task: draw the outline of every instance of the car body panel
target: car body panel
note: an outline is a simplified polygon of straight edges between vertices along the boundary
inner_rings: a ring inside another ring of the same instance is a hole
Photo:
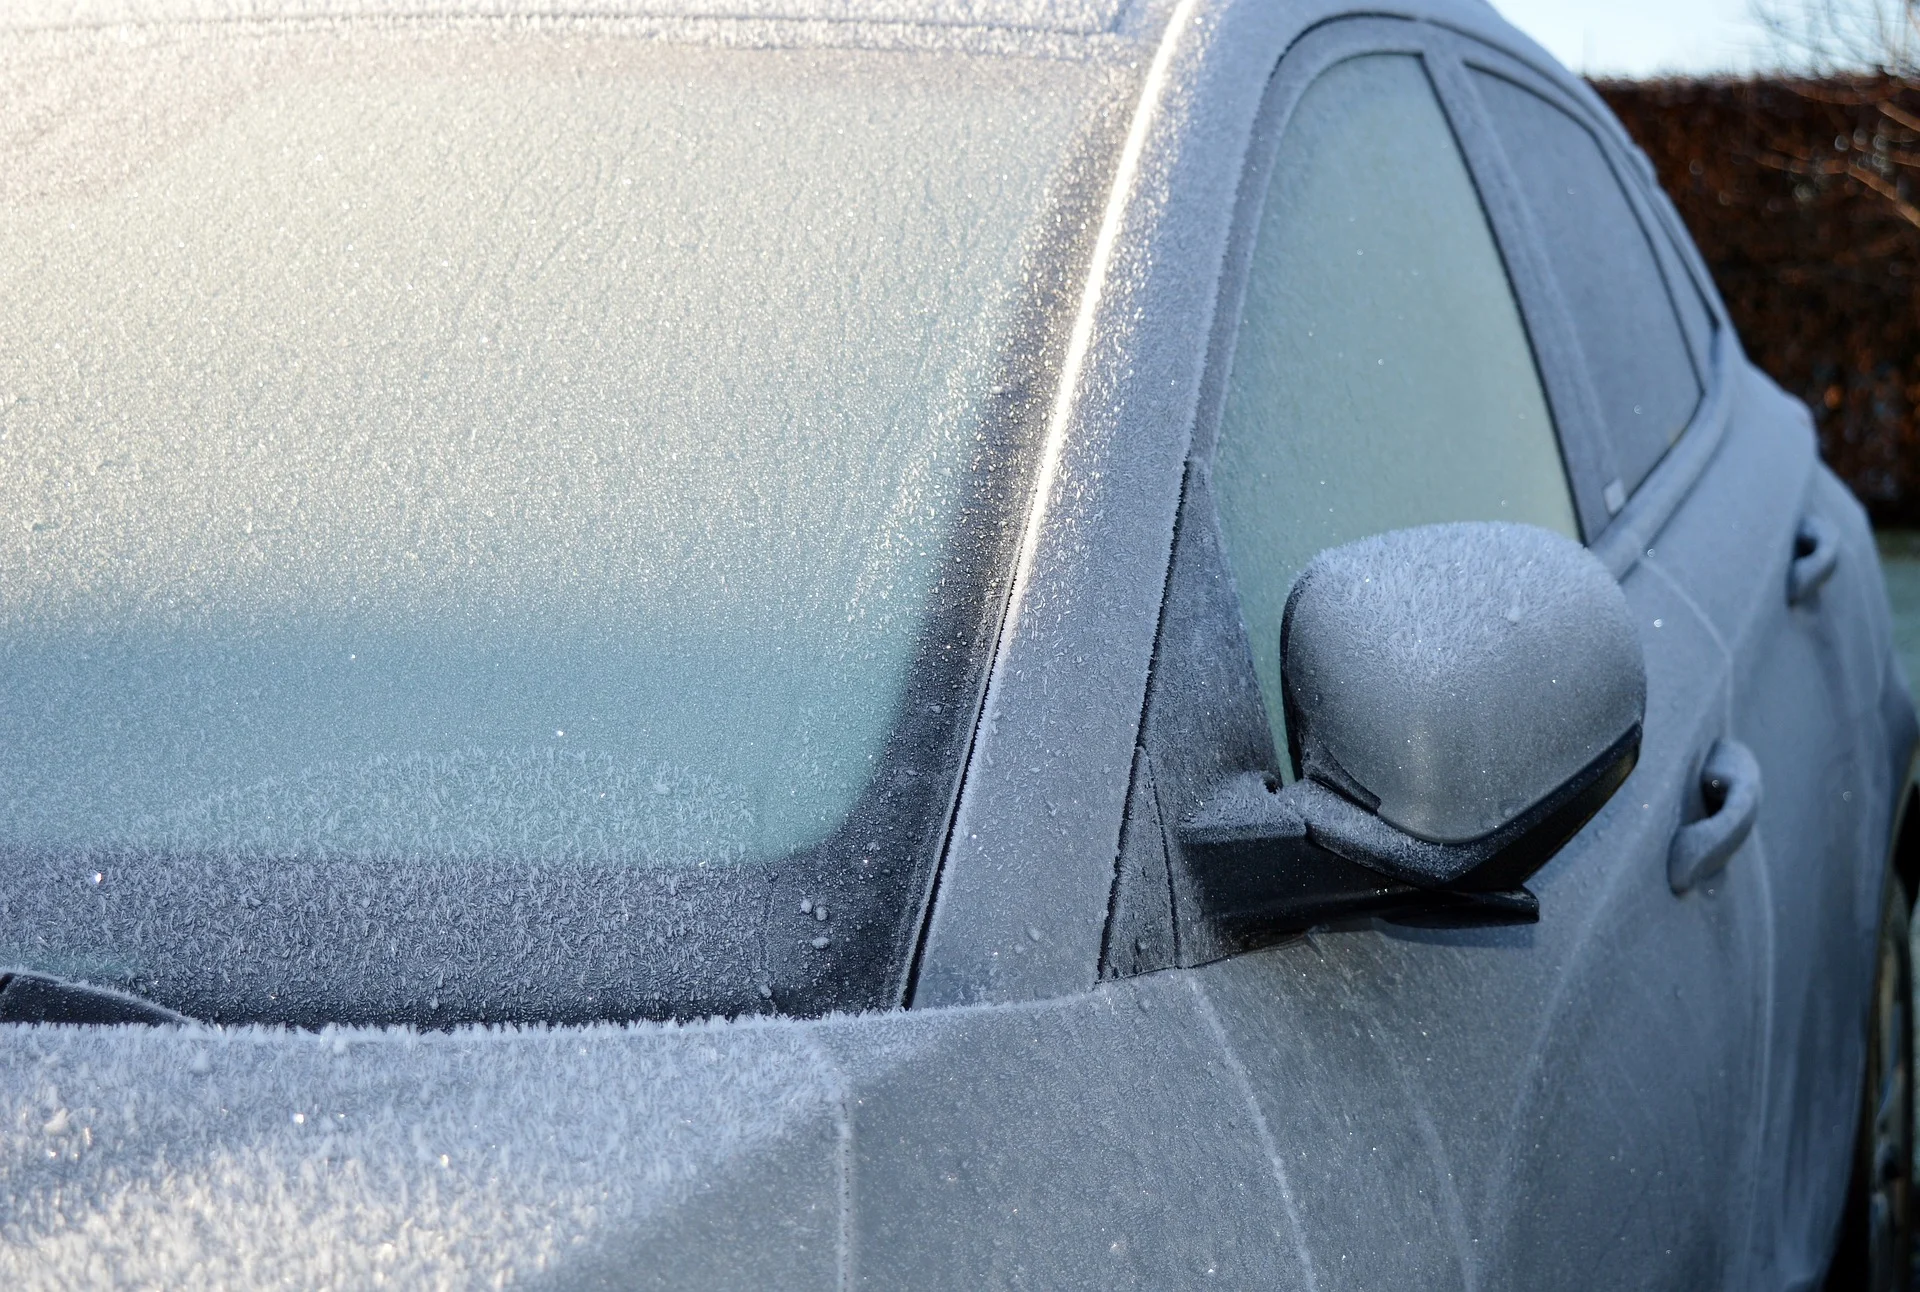
[[[1541,923],[1519,929],[1470,931],[1369,930],[1325,933],[1189,970],[1205,985],[1267,1117],[1312,1183],[1301,1191],[1303,1223],[1313,1238],[1336,1228],[1348,1203],[1320,1214],[1321,1198],[1337,1198],[1363,1138],[1420,1133],[1430,1169],[1447,1185],[1447,1225],[1428,1234],[1427,1261],[1453,1252],[1451,1279],[1468,1286],[1575,1286],[1598,1261],[1621,1286],[1695,1288],[1738,1266],[1748,1198],[1723,1181],[1743,1178],[1760,1145],[1754,1124],[1762,1093],[1767,1026],[1763,980],[1768,951],[1764,880],[1752,842],[1708,889],[1678,900],[1667,883],[1666,847],[1686,815],[1696,753],[1725,720],[1726,656],[1682,592],[1656,570],[1638,567],[1622,581],[1648,656],[1648,696],[1641,761],[1618,795],[1529,885],[1541,899]],[[1408,1257],[1392,1244],[1348,1253],[1338,1286],[1375,1287]],[[1344,1110],[1332,1127],[1298,1126],[1291,1117],[1305,1087],[1326,1085]]]
[[[478,1286],[509,1278],[538,1286],[880,1288],[1285,1286],[1299,1283],[1305,1257],[1265,1138],[1192,983],[1160,976],[1042,1004],[810,1020],[455,1032],[16,1028],[0,1054],[10,1215],[0,1268],[10,1286],[44,1286],[97,1269],[130,1286],[258,1286],[266,1282]]]
[[[1325,938],[1201,970],[1151,975],[1050,1002],[808,1021],[455,1032],[19,1028],[1,1057],[11,1218],[0,1266],[14,1286],[60,1286],[62,1276],[106,1269],[123,1285],[255,1286],[267,1282],[470,1286],[506,1279],[553,1287],[1368,1287],[1410,1276],[1422,1287],[1531,1286],[1560,1259],[1538,1231],[1587,1215],[1596,1230],[1621,1222],[1608,1194],[1538,1194],[1483,1168],[1511,1127],[1515,1089],[1545,1088],[1561,1073],[1476,1044],[1463,999],[1528,1028],[1510,1002],[1474,1000],[1472,963],[1501,949],[1466,947],[1436,974],[1431,947],[1407,942],[1355,963]],[[1622,1286],[1678,1286],[1638,1240],[1607,1257]],[[1505,1242],[1479,1215],[1513,1185],[1531,1206]],[[1639,1194],[1633,1216],[1658,1219],[1671,1194]],[[1533,1135],[1552,1111],[1522,1106],[1519,1124]],[[1656,1232],[1678,1236],[1685,1211],[1669,1213]],[[1578,1134],[1544,1139],[1563,1158]],[[1228,1017],[1278,1030],[1230,1032]],[[1272,1065],[1254,1098],[1253,1067]]]
[[[1888,656],[1872,644],[1888,635],[1884,595],[1863,512],[1816,459],[1806,414],[1755,371],[1743,369],[1720,453],[1643,561],[1672,579],[1709,620],[1731,663],[1727,729],[1759,757],[1766,793],[1754,835],[1767,892],[1772,951],[1763,968],[1773,1015],[1764,1139],[1755,1191],[1765,1201],[1753,1219],[1757,1283],[1790,1285],[1818,1278],[1833,1241],[1855,1127],[1873,941],[1884,879],[1880,866],[1847,863],[1884,857],[1906,767],[1889,764],[1885,750],[1912,746],[1896,711],[1890,726],[1880,703]],[[1796,528],[1808,514],[1824,520],[1843,548],[1834,576],[1800,606],[1789,605],[1787,589]]]
[[[1097,983],[1118,852],[1151,849],[1127,819],[1157,626],[1244,157],[1270,74],[1287,48],[1350,5],[1147,0],[1131,6],[917,5],[879,9],[881,39],[921,39],[912,26],[980,20],[994,41],[1098,31],[1152,64],[1079,319],[909,1009],[865,1016],[542,1029],[6,1028],[0,1040],[0,1171],[9,1193],[0,1268],[14,1285],[525,1282],[560,1287],[1453,1287],[1802,1285],[1830,1249],[1860,1063],[1858,1030],[1888,831],[1912,736],[1861,519],[1816,466],[1804,425],[1729,344],[1702,416],[1595,545],[1625,586],[1650,664],[1645,755],[1624,790],[1536,879],[1543,922],[1503,932],[1324,932],[1250,954]],[[1770,813],[1719,881],[1677,898],[1654,859],[1697,804],[1698,756],[1725,733],[1751,742],[1768,771]],[[1783,587],[1799,512],[1829,515],[1848,545],[1817,622],[1797,620],[1754,589]],[[1372,5],[1369,18],[1423,18],[1549,66],[1478,0]],[[760,19],[847,18],[850,7],[793,5]],[[1808,742],[1830,755],[1820,776],[1801,773]],[[1831,854],[1847,874],[1813,873],[1805,854]]]

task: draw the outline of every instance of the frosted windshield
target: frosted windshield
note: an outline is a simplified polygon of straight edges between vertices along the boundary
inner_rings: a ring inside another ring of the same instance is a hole
[[[930,614],[997,381],[1005,381],[1025,263],[1100,69],[949,54],[727,50],[527,28],[328,34],[270,27],[242,37],[34,36],[61,76],[8,90],[21,100],[0,141],[0,848],[275,857],[735,863],[792,852],[825,838],[874,775]]]

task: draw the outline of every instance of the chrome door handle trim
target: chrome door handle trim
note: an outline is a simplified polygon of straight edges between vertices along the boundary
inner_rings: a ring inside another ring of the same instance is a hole
[[[1709,752],[1701,772],[1701,791],[1710,811],[1706,817],[1681,827],[1674,835],[1669,854],[1669,883],[1675,894],[1684,893],[1722,870],[1748,837],[1755,822],[1762,797],[1762,781],[1758,762],[1746,746],[1729,738],[1717,741]]]
[[[1802,518],[1795,534],[1795,555],[1789,567],[1787,598],[1790,605],[1797,605],[1813,595],[1834,573],[1841,551],[1838,535],[1831,524],[1818,515],[1808,514]]]

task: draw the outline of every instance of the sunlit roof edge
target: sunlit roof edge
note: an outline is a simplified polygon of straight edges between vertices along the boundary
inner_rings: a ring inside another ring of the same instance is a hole
[[[1091,36],[1115,31],[1129,0],[17,0],[0,10],[0,29],[12,29],[248,19],[326,19],[360,17],[432,17],[734,19],[757,21],[825,21],[1025,30]]]

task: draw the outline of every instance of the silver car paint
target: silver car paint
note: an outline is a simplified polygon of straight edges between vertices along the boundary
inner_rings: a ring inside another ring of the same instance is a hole
[[[320,1284],[790,1287],[1789,1287],[1815,1280],[1831,1243],[1854,1108],[1871,928],[1911,714],[1891,690],[1886,615],[1863,518],[1818,467],[1803,417],[1729,346],[1717,375],[1720,425],[1697,426],[1616,523],[1633,544],[1601,543],[1640,620],[1649,658],[1648,756],[1613,804],[1538,877],[1543,923],[1509,933],[1327,933],[1207,966],[1096,986],[1098,953],[1179,492],[1244,145],[1269,73],[1285,48],[1342,4],[1183,2],[1115,10],[1114,28],[1155,61],[1080,322],[1082,353],[1065,390],[910,1011],[826,1020],[450,1033],[10,1028],[0,1042],[1,1270],[11,1286]],[[1712,890],[1677,899],[1643,857],[1683,819],[1702,742],[1730,732],[1754,746],[1775,790],[1755,836]],[[1791,530],[1803,508],[1819,508],[1846,536],[1841,571],[1814,613],[1784,608]],[[1431,19],[1542,60],[1473,0],[1371,7]]]

